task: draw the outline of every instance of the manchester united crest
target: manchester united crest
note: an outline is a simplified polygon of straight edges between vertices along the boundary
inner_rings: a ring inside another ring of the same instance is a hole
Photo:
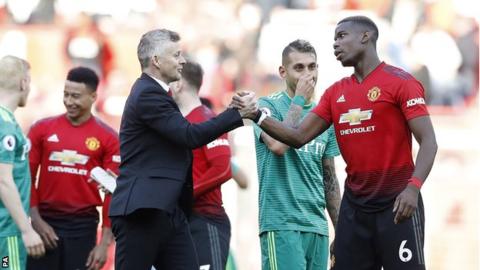
[[[367,96],[369,100],[373,102],[377,100],[381,94],[381,89],[375,86],[368,91]]]
[[[90,151],[94,151],[98,149],[100,147],[100,143],[98,139],[94,137],[88,137],[85,142],[86,146]]]

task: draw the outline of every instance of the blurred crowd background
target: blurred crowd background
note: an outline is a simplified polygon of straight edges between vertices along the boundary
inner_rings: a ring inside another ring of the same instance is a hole
[[[289,42],[299,38],[308,40],[314,44],[318,54],[319,74],[316,96],[320,97],[324,89],[335,81],[352,73],[352,69],[342,67],[333,56],[333,36],[336,22],[349,15],[360,14],[370,16],[379,25],[380,33],[378,46],[381,58],[390,64],[401,67],[416,76],[424,85],[439,145],[436,163],[423,190],[426,209],[426,253],[428,270],[480,269],[480,188],[479,169],[480,165],[479,46],[479,28],[480,12],[475,1],[467,0],[196,0],[0,0],[0,56],[11,54],[27,59],[32,65],[32,90],[27,107],[18,111],[17,116],[25,132],[35,120],[64,112],[62,100],[64,82],[68,68],[78,65],[86,65],[96,70],[102,79],[94,113],[118,130],[124,103],[133,82],[141,73],[135,50],[142,33],[155,28],[167,28],[180,33],[185,54],[202,65],[205,70],[204,84],[200,92],[202,96],[210,99],[216,112],[222,111],[228,104],[232,95],[239,90],[252,90],[260,97],[285,88],[277,73],[281,60],[281,51]],[[250,176],[250,187],[245,191],[238,191],[233,183],[226,183],[224,199],[227,210],[232,220],[232,247],[239,270],[260,269],[260,255],[257,220],[257,179],[252,127],[248,125],[231,133],[236,158]],[[345,177],[343,160],[337,158],[338,177],[342,186]]]

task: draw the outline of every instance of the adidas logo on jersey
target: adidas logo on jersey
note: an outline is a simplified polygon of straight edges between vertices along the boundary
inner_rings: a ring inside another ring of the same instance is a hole
[[[336,102],[338,103],[345,102],[345,99],[343,93],[337,100]]]
[[[55,134],[51,135],[50,137],[48,137],[47,141],[50,142],[59,142],[59,140],[57,134]]]

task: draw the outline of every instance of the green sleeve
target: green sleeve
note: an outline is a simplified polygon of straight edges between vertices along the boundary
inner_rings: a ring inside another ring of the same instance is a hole
[[[267,115],[281,121],[283,120],[281,115],[276,109],[274,105],[271,100],[266,97],[261,97],[258,102],[259,108],[263,108],[267,110]],[[253,126],[255,139],[256,140],[262,143],[261,137],[262,129],[255,124],[254,123],[254,128]]]
[[[9,125],[4,122],[0,122],[1,131],[0,132],[0,163],[13,164],[14,162],[15,153],[15,149],[17,144],[18,143],[14,133],[9,131],[11,131],[11,129],[6,125]]]
[[[329,158],[337,156],[340,154],[336,138],[334,127],[332,124],[327,131],[326,130],[328,137],[326,148],[324,153],[324,157],[327,158]]]

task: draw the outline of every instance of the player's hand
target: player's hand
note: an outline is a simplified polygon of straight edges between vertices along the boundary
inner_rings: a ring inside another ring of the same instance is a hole
[[[399,224],[412,216],[417,209],[419,189],[412,185],[408,185],[397,197],[394,204],[393,211],[395,213],[394,222],[395,224]]]
[[[306,73],[302,75],[301,75],[296,85],[295,95],[303,96],[306,100],[310,100],[313,95],[316,83],[315,77],[314,77],[312,73]]]
[[[97,185],[97,189],[104,193],[105,194],[111,194],[109,190],[106,187],[92,179],[93,178],[91,178],[87,179],[87,182],[90,183],[95,182]]]
[[[239,112],[242,118],[245,118],[254,119],[257,113],[258,109],[258,105],[256,99],[255,92],[244,91],[238,93],[232,97],[232,101],[230,105],[232,107],[238,109]]]
[[[44,244],[47,249],[53,249],[57,247],[57,242],[59,239],[52,227],[47,223],[38,215],[32,215],[32,220],[31,218],[32,226],[35,230],[40,236],[43,241]]]
[[[97,188],[106,195],[108,195],[112,193],[103,185],[97,182],[93,179],[91,177],[87,179],[87,182],[90,183],[95,182],[97,184]],[[107,168],[106,172],[116,179],[119,176],[116,174],[111,170]]]
[[[24,243],[28,255],[34,258],[38,258],[44,255],[45,253],[45,247],[43,242],[41,238],[34,229],[30,227],[26,232],[22,233],[22,239]]]
[[[87,270],[97,270],[101,269],[104,265],[107,259],[107,254],[108,246],[100,244],[96,246],[95,246],[89,254],[86,264]]]

